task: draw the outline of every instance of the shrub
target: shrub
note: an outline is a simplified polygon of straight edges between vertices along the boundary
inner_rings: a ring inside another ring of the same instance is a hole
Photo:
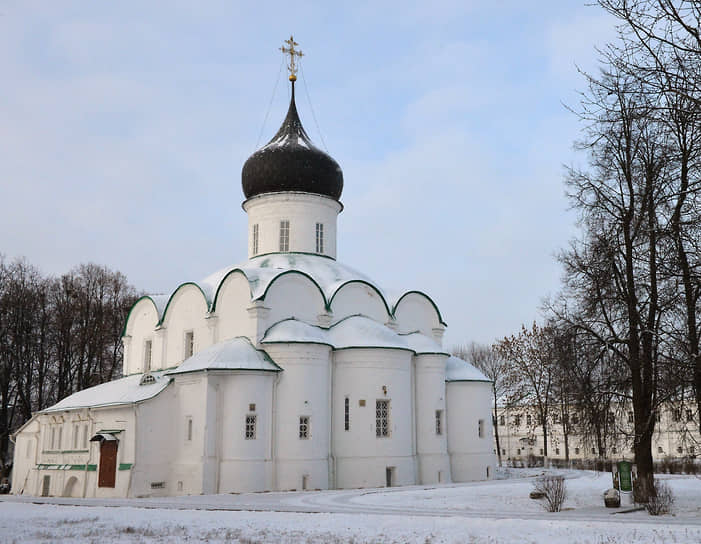
[[[554,475],[544,475],[537,478],[534,482],[534,491],[543,494],[544,500],[543,507],[550,512],[560,512],[567,496],[566,487],[564,476]]]
[[[655,493],[650,496],[646,505],[647,510],[650,515],[660,515],[670,513],[674,502],[674,496],[670,487],[666,482],[655,480],[654,483],[654,487]]]

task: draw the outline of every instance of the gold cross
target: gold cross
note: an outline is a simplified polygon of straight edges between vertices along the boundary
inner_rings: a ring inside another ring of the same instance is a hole
[[[289,77],[290,81],[296,81],[296,75],[298,68],[295,61],[295,56],[300,58],[303,56],[303,52],[294,48],[300,44],[294,41],[292,34],[289,39],[283,41],[289,45],[289,48],[283,46],[279,49],[285,54],[290,54],[290,61],[288,65],[288,69],[290,73]]]

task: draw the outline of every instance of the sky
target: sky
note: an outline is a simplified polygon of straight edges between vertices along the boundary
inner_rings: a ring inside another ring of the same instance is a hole
[[[247,219],[242,209],[241,168],[247,157],[271,138],[286,114],[289,90],[279,48],[292,33],[304,54],[296,98],[300,117],[312,140],[336,159],[344,171],[343,211],[339,217],[338,259],[392,290],[422,289],[436,301],[448,326],[444,341],[447,347],[474,341],[488,344],[540,318],[541,300],[559,289],[561,269],[554,256],[576,235],[576,213],[569,209],[563,186],[564,165],[586,165],[586,157],[572,150],[583,126],[564,105],[575,106],[585,83],[578,69],[597,72],[597,47],[615,38],[614,23],[603,11],[580,0],[480,2],[469,0],[421,2],[305,2],[165,1],[131,2],[0,0],[0,252],[10,259],[24,257],[46,274],[61,275],[81,263],[94,262],[121,271],[140,292],[167,293],[184,281],[202,279],[214,271],[247,259]]]

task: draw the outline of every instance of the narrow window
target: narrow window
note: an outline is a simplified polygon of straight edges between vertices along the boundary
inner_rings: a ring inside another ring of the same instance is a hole
[[[484,420],[482,419],[481,418],[478,422],[478,434],[479,438],[484,438]]]
[[[592,454],[595,455],[596,455],[596,449],[594,448],[592,448]]]
[[[544,449],[542,448],[540,448],[540,455],[543,455],[544,453]]]
[[[316,253],[324,253],[324,225],[321,223],[316,223]]]
[[[499,419],[499,424],[500,426],[504,426],[505,424],[505,418],[502,414]]]
[[[349,397],[345,397],[344,402],[344,430],[349,432],[350,428],[350,402]]]
[[[555,451],[556,455],[559,455],[560,453],[559,447],[558,449],[557,447]]]
[[[442,435],[442,410],[436,410],[435,415],[435,423],[436,435]]]
[[[259,239],[259,226],[258,224],[254,224],[252,228],[252,255],[256,255],[258,253]]]
[[[681,414],[681,410],[679,409],[675,409],[674,412],[674,422],[680,422],[682,417]]]
[[[531,416],[529,413],[526,417],[526,424],[529,426],[531,426],[532,421]]]
[[[194,331],[189,331],[185,333],[184,359],[191,357],[194,353]]]
[[[658,453],[663,453],[663,449],[660,445],[658,448]]]
[[[580,449],[579,448],[575,448],[575,454],[578,455],[579,455],[580,451]]]
[[[252,414],[247,414],[245,421],[245,439],[252,440],[256,439],[256,415]]]
[[[615,454],[617,454],[617,448],[615,447],[612,448],[612,453]]]
[[[520,415],[516,415],[515,417],[514,415],[514,426],[520,426],[521,421],[521,417]]]
[[[383,399],[376,401],[376,437],[385,437],[389,436],[389,400]]]
[[[693,420],[693,413],[691,409],[687,409],[686,412],[686,418],[687,422],[692,422]]]
[[[517,450],[517,455],[521,456],[519,455],[521,455],[521,450],[519,447]]]
[[[186,417],[186,440],[188,441],[192,441],[193,427],[193,423],[192,418],[193,417],[190,416]]]
[[[308,439],[310,435],[310,420],[309,416],[300,416],[299,421],[299,439]]]
[[[152,340],[146,340],[144,347],[144,372],[148,372],[151,368],[152,356]]]
[[[677,453],[681,454],[682,452],[683,454],[683,449],[680,445],[678,448],[677,446]]]
[[[577,414],[573,414],[572,419],[573,424],[577,425],[579,422],[579,416]]]
[[[289,251],[289,242],[290,224],[289,220],[282,220],[280,223],[280,233],[279,246],[281,252],[285,252]]]
[[[628,420],[627,418],[628,423],[633,423],[634,419],[634,415],[632,411],[631,413],[629,410],[628,415]]]

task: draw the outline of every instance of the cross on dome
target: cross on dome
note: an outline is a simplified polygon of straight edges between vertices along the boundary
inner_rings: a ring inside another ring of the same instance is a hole
[[[293,82],[297,80],[296,75],[298,68],[295,61],[295,56],[300,58],[304,55],[302,51],[294,48],[299,45],[296,41],[295,43],[293,36],[291,35],[289,39],[284,41],[289,47],[282,46],[280,49],[284,54],[290,54],[290,61],[288,65],[288,69],[290,73],[289,80]]]

